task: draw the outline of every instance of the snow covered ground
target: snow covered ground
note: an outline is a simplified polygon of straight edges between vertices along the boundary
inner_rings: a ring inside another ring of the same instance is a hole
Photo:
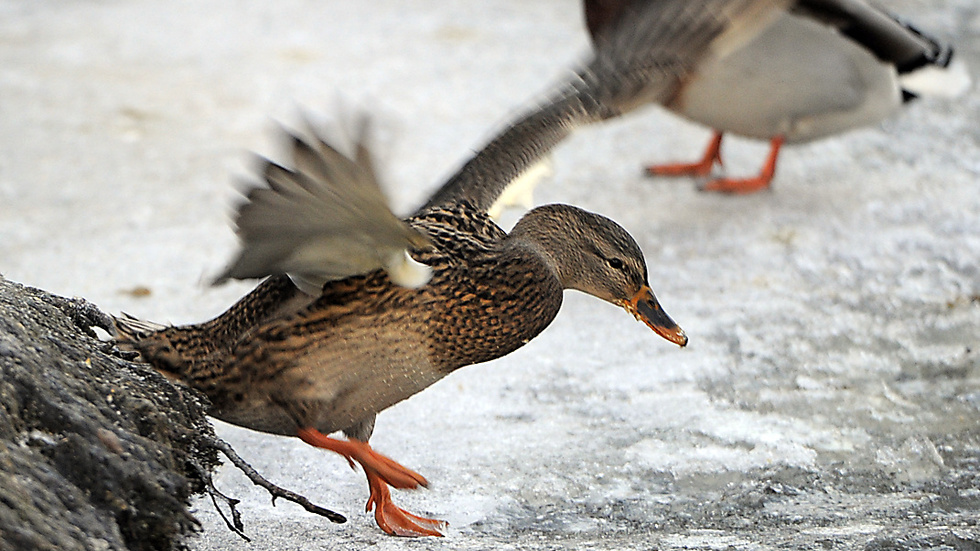
[[[267,477],[349,517],[346,525],[333,525],[286,502],[275,506],[231,466],[219,470],[218,488],[241,500],[248,546],[225,528],[208,500],[195,504],[204,528],[193,549],[675,549],[906,549],[930,546],[972,550],[980,543],[980,94],[974,90],[956,101],[922,100],[884,124],[813,144],[786,148],[773,191],[737,198],[698,193],[692,182],[646,179],[640,164],[699,155],[709,133],[654,108],[575,135],[554,154],[555,175],[538,189],[538,202],[568,202],[611,216],[631,231],[646,252],[652,283],[665,307],[692,339],[686,350],[670,346],[619,309],[571,292],[557,322],[528,346],[498,361],[466,368],[380,416],[373,444],[429,478],[430,490],[396,493],[399,505],[450,521],[448,540],[403,541],[383,535],[363,511],[367,484],[341,458],[290,440],[219,425],[219,432]],[[515,112],[565,73],[588,47],[574,0],[484,0],[480,2],[299,0],[295,1],[0,0],[0,272],[10,279],[160,322],[187,323],[215,316],[250,287],[247,283],[211,288],[206,283],[230,257],[236,242],[227,220],[236,180],[249,174],[249,151],[276,156],[276,123],[296,124],[303,112],[323,121],[361,108],[372,112],[380,128],[377,147],[394,201],[408,213]],[[887,6],[955,44],[975,75],[980,74],[980,7],[975,0],[891,0]],[[732,140],[725,151],[732,174],[754,173],[766,150],[762,143]]]

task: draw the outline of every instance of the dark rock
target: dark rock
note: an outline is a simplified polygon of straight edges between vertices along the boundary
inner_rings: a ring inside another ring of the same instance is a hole
[[[207,490],[208,474],[218,462],[212,429],[205,417],[206,400],[183,388],[179,388],[148,366],[126,360],[109,343],[96,339],[92,326],[107,327],[108,318],[85,301],[60,297],[0,279],[0,550],[168,550],[182,547],[183,537],[197,529],[197,522],[187,511],[190,496]]]

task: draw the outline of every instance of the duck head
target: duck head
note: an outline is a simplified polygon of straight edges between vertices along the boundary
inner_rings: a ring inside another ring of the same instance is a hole
[[[611,219],[569,205],[553,204],[536,208],[526,214],[515,226],[511,233],[512,239],[528,243],[544,257],[565,289],[576,289],[622,307],[662,337],[682,347],[688,342],[685,333],[663,310],[647,281],[648,273],[643,253],[627,231]]]

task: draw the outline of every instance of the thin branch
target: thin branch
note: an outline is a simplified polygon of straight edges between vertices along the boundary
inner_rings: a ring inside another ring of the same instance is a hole
[[[236,506],[241,501],[225,495],[214,486],[210,471],[202,466],[196,461],[190,461],[189,463],[198,473],[205,483],[207,492],[213,504],[219,515],[225,523],[229,530],[238,535],[247,542],[251,542],[251,540],[244,532],[244,526],[241,520],[241,515]],[[232,518],[230,521],[218,503],[218,498],[221,498],[229,507]]]
[[[277,498],[282,498],[298,504],[309,512],[326,518],[335,523],[344,523],[348,520],[343,515],[314,504],[305,497],[275,485],[266,479],[236,453],[233,448],[226,442],[216,436],[212,444],[219,450],[255,484],[267,490],[272,496],[273,506]]]

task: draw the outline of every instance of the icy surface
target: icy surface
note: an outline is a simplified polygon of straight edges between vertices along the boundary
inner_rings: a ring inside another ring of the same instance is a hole
[[[739,199],[696,192],[693,182],[645,179],[640,164],[698,155],[709,133],[655,109],[576,134],[554,154],[554,175],[538,189],[537,202],[565,201],[614,217],[635,235],[647,254],[652,284],[665,307],[692,338],[688,349],[673,348],[616,308],[571,292],[559,318],[544,334],[507,358],[463,370],[380,416],[374,446],[429,477],[431,489],[395,496],[407,508],[449,520],[449,539],[408,542],[383,536],[363,510],[367,484],[341,459],[298,442],[219,425],[219,431],[266,476],[350,517],[347,525],[333,525],[284,502],[275,507],[230,466],[219,470],[219,489],[240,499],[251,544],[245,545],[225,528],[208,501],[196,503],[204,528],[194,549],[592,549],[974,548],[980,544],[980,123],[980,95],[974,90],[956,101],[923,100],[881,125],[817,143],[785,148],[774,190]],[[248,175],[250,151],[276,156],[276,123],[295,124],[303,110],[324,121],[359,107],[375,113],[384,177],[395,200],[407,213],[520,107],[563,75],[587,48],[577,2],[570,0],[483,0],[479,2],[299,0],[256,2],[2,0],[0,9],[0,272],[11,279],[160,322],[185,323],[213,317],[249,288],[248,284],[207,287],[236,245],[227,220],[236,180]],[[980,74],[980,9],[975,0],[892,0],[888,7],[956,44],[974,75]],[[731,174],[754,172],[766,150],[760,143],[730,140],[725,152]]]

